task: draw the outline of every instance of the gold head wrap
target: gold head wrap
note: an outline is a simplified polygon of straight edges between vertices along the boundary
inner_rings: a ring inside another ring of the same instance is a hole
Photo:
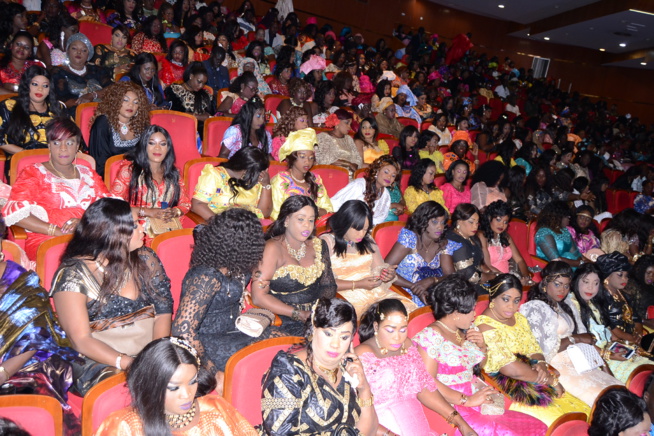
[[[380,111],[382,112],[391,105],[394,104],[393,100],[389,97],[385,97],[381,99],[379,105]]]
[[[282,161],[293,152],[298,151],[314,151],[314,147],[317,142],[317,136],[315,130],[311,128],[307,128],[292,132],[291,132],[282,146],[279,151],[279,159]]]

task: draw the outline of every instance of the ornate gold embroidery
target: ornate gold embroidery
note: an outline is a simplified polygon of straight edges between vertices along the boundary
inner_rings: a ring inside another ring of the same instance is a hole
[[[315,253],[315,259],[314,264],[306,268],[300,265],[286,265],[276,270],[272,278],[274,280],[288,275],[290,279],[297,281],[303,285],[308,286],[315,282],[321,275],[324,269],[324,265],[322,262],[322,241],[317,238],[313,238],[313,246]]]
[[[262,398],[261,403],[262,410],[279,409],[297,409],[301,408],[303,403],[302,399],[294,398],[281,398],[274,397],[270,398]]]
[[[469,259],[460,261],[454,263],[455,268],[457,271],[462,270],[474,264],[474,260],[471,256]]]

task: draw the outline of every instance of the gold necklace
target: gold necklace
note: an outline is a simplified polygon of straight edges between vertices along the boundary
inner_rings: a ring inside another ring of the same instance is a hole
[[[57,176],[63,179],[76,179],[80,177],[78,176],[77,175],[77,170],[75,166],[73,166],[73,177],[70,178],[65,176],[55,168],[55,167],[51,160],[47,161],[49,162],[51,166],[53,171],[55,172]]]
[[[166,414],[166,416],[169,426],[174,429],[180,429],[185,427],[189,425],[193,420],[195,416],[196,412],[196,404],[194,399],[191,409],[187,413],[179,415],[173,414]]]
[[[306,243],[304,242],[301,243],[301,247],[297,250],[293,249],[285,238],[285,242],[289,255],[299,262],[306,256]]]
[[[331,369],[325,368],[321,366],[318,364],[316,364],[317,367],[332,384],[335,384],[337,379],[337,375],[339,370],[339,367],[334,368],[336,369]]]
[[[497,321],[501,323],[506,324],[505,320],[506,321],[507,321],[511,318],[503,318],[497,315],[493,309],[493,308],[489,306],[489,308],[491,312]],[[502,321],[503,320],[505,321]]]
[[[633,322],[633,312],[629,304],[619,289],[616,290],[617,295],[613,293],[611,289],[607,285],[607,289],[609,289],[609,292],[615,301],[623,303],[621,308],[624,321],[630,324]]]
[[[454,330],[449,328],[449,327],[439,320],[439,321],[436,322],[439,324],[449,332],[454,334],[458,342],[463,342],[464,338],[461,335],[459,331],[459,329]]]

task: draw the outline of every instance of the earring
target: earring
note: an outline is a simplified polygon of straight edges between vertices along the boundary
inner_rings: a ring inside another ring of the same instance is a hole
[[[604,287],[608,289],[609,288],[608,279],[609,278],[605,278],[603,282],[604,286]]]
[[[458,231],[459,229],[460,231],[460,226],[461,225],[457,224],[455,229]]]
[[[496,306],[495,305],[493,300],[491,303],[490,301],[489,308],[492,309]]]
[[[403,344],[400,350],[400,354],[403,355],[407,353],[408,351],[404,346]]]
[[[382,355],[386,355],[388,353],[388,349],[384,347],[381,347],[381,346],[378,340],[378,333],[376,330],[374,333],[375,338],[375,342],[380,351],[380,352]]]
[[[5,254],[2,252],[0,252],[0,262],[4,261],[5,259]]]

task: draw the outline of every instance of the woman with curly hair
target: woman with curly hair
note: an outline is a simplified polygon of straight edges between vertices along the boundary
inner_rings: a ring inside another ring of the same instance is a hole
[[[174,218],[178,218],[190,211],[191,203],[179,170],[175,166],[175,155],[172,139],[165,128],[155,125],[150,125],[144,132],[135,148],[129,152],[119,164],[117,175],[111,187],[111,194],[129,202],[133,210],[137,211],[139,217],[146,220],[146,234],[145,245],[150,247],[153,237],[158,236],[150,221],[154,219],[169,222]]]
[[[471,199],[471,203],[481,210],[485,209],[490,203],[500,200],[506,202],[507,198],[502,188],[507,177],[508,167],[497,161],[489,161],[478,167],[472,176]]]
[[[436,164],[430,159],[421,159],[414,167],[409,178],[408,186],[404,193],[404,198],[409,214],[413,213],[419,205],[427,201],[435,201],[443,206],[449,212],[444,200],[443,193],[434,183],[436,172]]]
[[[311,107],[312,119],[313,125],[317,127],[326,127],[325,122],[329,116],[339,109],[338,107],[333,104],[336,97],[336,92],[333,82],[326,80],[321,80],[316,86],[313,102],[310,103]]]
[[[273,131],[272,149],[271,154],[274,160],[281,161],[279,154],[280,149],[285,142],[290,133],[296,131],[309,127],[308,122],[309,118],[302,107],[294,106],[288,110],[274,126]]]
[[[338,109],[326,119],[325,126],[332,129],[330,132],[323,132],[318,135],[318,148],[316,151],[316,163],[321,164],[334,165],[343,167],[354,173],[363,163],[362,159],[351,136],[349,134],[353,117],[351,113],[343,109]]]
[[[242,310],[245,289],[253,275],[258,272],[258,266],[263,257],[265,241],[261,224],[253,213],[241,208],[230,208],[210,218],[206,224],[198,226],[194,231],[194,245],[189,269],[184,278],[182,285],[182,296],[172,328],[172,334],[186,338],[198,351],[199,357],[212,375],[217,378],[219,389],[222,389],[225,366],[230,357],[239,350],[255,342],[268,338],[276,330],[272,327],[266,328],[261,336],[253,337],[239,331],[235,326],[235,322]]]
[[[518,277],[524,286],[533,284],[527,265],[517,247],[508,232],[508,228],[512,215],[512,210],[508,203],[499,200],[490,204],[483,213],[481,219],[481,231],[478,235],[483,251],[485,263],[493,270],[502,273],[512,273]],[[511,271],[510,259],[514,261],[515,268]]]
[[[282,322],[281,331],[286,335],[301,335],[305,328],[315,302],[321,298],[331,298],[335,296],[337,286],[332,272],[329,252],[326,242],[314,237],[315,223],[318,211],[314,202],[310,197],[299,195],[288,197],[281,206],[278,218],[270,227],[266,235],[266,245],[260,266],[261,276],[253,281],[251,288],[253,303],[280,316]]]
[[[373,226],[384,222],[390,210],[391,204],[390,194],[386,188],[392,185],[396,178],[401,172],[400,166],[394,158],[390,156],[382,156],[373,162],[368,169],[365,177],[352,180],[349,184],[337,192],[332,199],[332,203],[336,212],[346,201],[355,199],[364,201],[373,212]]]
[[[266,119],[264,105],[258,97],[252,97],[241,109],[232,122],[229,128],[225,131],[220,147],[219,157],[226,158],[231,158],[237,151],[250,146],[262,150],[267,156],[270,152],[272,143],[271,134],[265,129]]]
[[[363,160],[363,164],[362,167],[367,167],[376,159],[381,156],[390,154],[389,147],[385,140],[381,139],[378,139],[379,129],[376,120],[372,117],[368,117],[363,119],[359,125],[359,128],[354,137],[355,144]]]
[[[160,19],[156,16],[149,16],[143,23],[141,31],[134,36],[132,43],[132,48],[137,55],[143,52],[154,53],[164,53],[167,49],[167,43],[163,33],[163,27]]]
[[[282,160],[287,162],[287,171],[281,171],[271,180],[273,208],[271,215],[272,220],[277,219],[281,206],[288,197],[295,195],[303,195],[311,197],[317,205],[319,217],[334,211],[332,204],[320,176],[310,171],[315,161],[315,154],[314,147],[317,141],[315,131],[309,127],[289,134],[279,152],[279,156]]]
[[[130,35],[129,29],[125,26],[119,25],[112,30],[111,44],[100,44],[95,46],[94,55],[92,61],[95,65],[110,69],[114,80],[120,74],[124,74],[128,72],[136,54],[134,50],[134,41],[132,44],[132,50],[127,47],[129,43]]]
[[[99,105],[93,118],[89,141],[90,145],[90,153],[96,162],[96,172],[103,177],[107,159],[115,155],[128,152],[137,144],[141,135],[150,124],[149,103],[142,87],[129,81],[115,83],[107,89],[106,96]]]
[[[302,107],[309,116],[309,127],[313,127],[312,114],[313,114],[311,102],[306,101],[311,97],[308,83],[299,78],[291,78],[288,87],[290,99],[285,99],[281,101],[277,108],[277,111],[281,117],[292,107]]]
[[[582,256],[578,249],[576,244],[567,228],[569,224],[571,213],[570,209],[566,203],[562,201],[553,201],[546,205],[538,216],[537,221],[537,231],[535,237],[536,250],[537,256],[548,261],[560,260],[566,263],[573,267],[577,267],[584,263]]]
[[[271,187],[268,171],[269,163],[268,155],[258,148],[252,147],[244,147],[236,152],[228,161],[216,166],[207,164],[202,171],[197,183],[192,200],[192,211],[206,220],[230,207],[241,207],[253,211],[260,219],[269,216],[272,208]]]
[[[189,61],[189,47],[181,40],[177,39],[170,44],[167,56],[161,61],[161,68],[159,71],[159,78],[163,85],[166,87],[177,81],[181,81]]]

